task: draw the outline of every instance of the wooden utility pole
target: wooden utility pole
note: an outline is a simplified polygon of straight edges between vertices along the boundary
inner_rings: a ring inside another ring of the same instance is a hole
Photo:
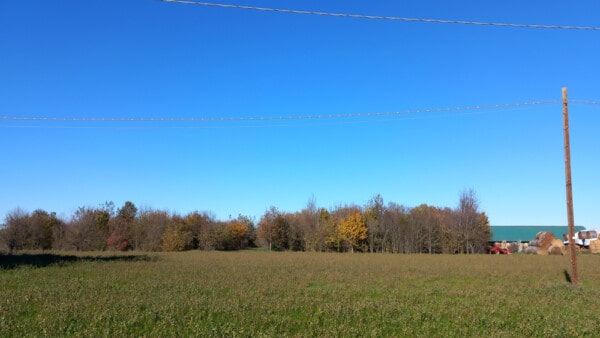
[[[575,244],[574,237],[575,236],[574,225],[573,197],[572,190],[571,170],[570,151],[569,122],[568,113],[568,92],[567,87],[563,87],[562,90],[563,117],[564,129],[564,141],[565,163],[566,190],[567,208],[569,239],[570,259],[572,267],[572,271],[571,282],[573,285],[577,285],[579,280],[578,276]]]

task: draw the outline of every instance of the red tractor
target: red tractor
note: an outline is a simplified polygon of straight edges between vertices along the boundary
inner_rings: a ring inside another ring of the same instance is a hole
[[[489,253],[492,254],[511,254],[510,250],[501,247],[500,243],[496,243],[490,248]]]

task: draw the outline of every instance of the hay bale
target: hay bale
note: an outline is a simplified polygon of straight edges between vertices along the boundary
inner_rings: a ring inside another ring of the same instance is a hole
[[[590,241],[589,249],[591,253],[600,253],[600,240],[592,240],[594,241]]]
[[[598,232],[595,230],[588,230],[586,231],[579,231],[577,234],[577,238],[582,239],[594,239],[598,238]]]
[[[545,232],[537,232],[535,240],[538,240],[534,243],[539,247],[547,250],[551,245],[552,244],[552,240],[556,238],[552,232],[543,231]]]
[[[523,252],[526,254],[537,254],[537,252],[539,249],[539,247],[530,245],[525,248],[524,248]]]
[[[563,255],[564,253],[564,246],[552,246],[548,249],[547,253],[550,255]]]
[[[562,240],[556,238],[551,241],[551,247],[564,247],[564,244]]]
[[[529,245],[532,246],[540,247],[542,243],[541,242],[539,239],[534,239],[529,242]]]
[[[563,255],[567,253],[567,249],[565,246],[565,242],[564,244],[560,239],[556,238],[552,240],[552,243],[548,249],[548,254],[553,255]]]

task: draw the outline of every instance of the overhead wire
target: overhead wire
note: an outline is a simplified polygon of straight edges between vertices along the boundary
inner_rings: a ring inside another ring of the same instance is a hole
[[[552,104],[560,103],[560,100],[546,100],[544,101],[537,101],[484,105],[423,109],[419,109],[391,112],[371,112],[363,113],[300,115],[256,116],[250,116],[246,117],[242,116],[231,117],[223,116],[183,117],[80,117],[68,117],[64,116],[60,117],[46,116],[16,116],[0,115],[0,120],[9,121],[43,121],[47,122],[58,121],[85,122],[213,122],[268,121],[305,120],[332,119],[348,119],[361,118],[384,117],[415,114],[420,114],[450,112],[460,112],[478,110],[506,108]]]
[[[588,104],[591,105],[600,105],[600,101],[583,100],[575,99],[570,99],[569,102],[572,103]]]
[[[556,25],[534,24],[508,23],[502,22],[492,22],[457,20],[423,18],[401,17],[391,16],[371,15],[344,13],[339,13],[316,11],[287,9],[266,7],[260,7],[243,5],[227,4],[207,2],[203,2],[184,0],[157,0],[162,2],[211,7],[260,11],[295,14],[310,15],[364,19],[381,20],[428,23],[451,24],[469,25],[518,28],[541,29],[585,30],[590,31],[600,31],[600,27],[590,26]]]

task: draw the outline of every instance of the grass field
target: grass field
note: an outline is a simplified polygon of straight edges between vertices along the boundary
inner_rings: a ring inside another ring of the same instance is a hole
[[[581,284],[575,288],[567,282],[566,273],[570,268],[569,256],[497,255],[415,255],[240,252],[194,252],[181,253],[125,254],[101,253],[16,256],[0,256],[0,337],[66,336],[111,337],[134,336],[163,337],[215,336],[232,337],[263,337],[300,336],[304,337],[389,336],[501,336],[599,336],[600,272],[600,255],[582,255],[578,257]]]

